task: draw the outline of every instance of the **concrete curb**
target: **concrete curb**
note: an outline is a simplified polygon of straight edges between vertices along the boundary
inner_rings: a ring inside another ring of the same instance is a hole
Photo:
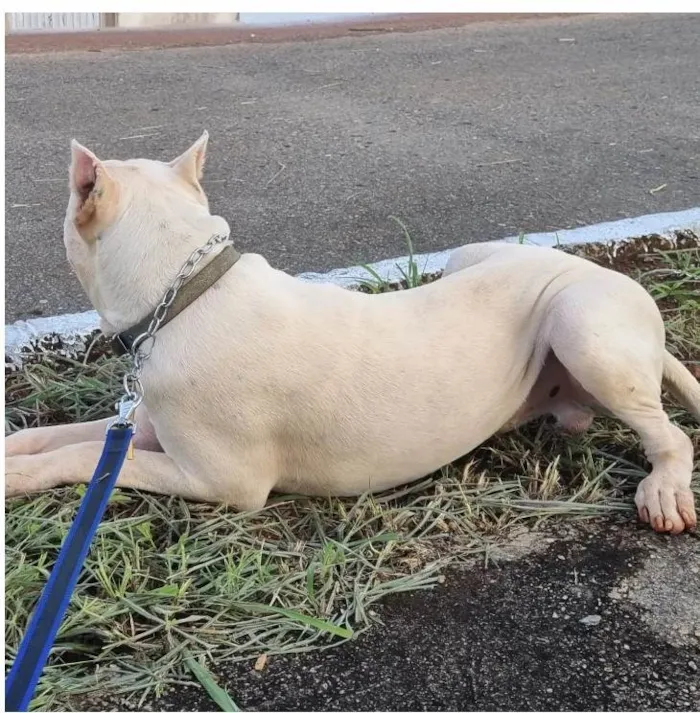
[[[557,232],[535,233],[505,238],[496,242],[516,243],[521,242],[542,247],[572,246],[595,243],[608,246],[614,251],[617,245],[642,237],[658,235],[675,244],[675,231],[689,230],[700,233],[700,206],[683,211],[648,215]],[[95,310],[79,313],[18,321],[5,327],[5,362],[21,366],[24,352],[56,350],[64,354],[75,357],[85,352],[99,327],[99,318]],[[364,266],[354,266],[323,273],[308,272],[297,275],[298,279],[310,282],[330,282],[349,289],[356,288],[371,277]],[[409,262],[409,255],[369,264],[370,268],[382,278],[390,282],[399,281]],[[452,250],[438,252],[415,254],[414,259],[422,273],[439,273],[444,269]]]

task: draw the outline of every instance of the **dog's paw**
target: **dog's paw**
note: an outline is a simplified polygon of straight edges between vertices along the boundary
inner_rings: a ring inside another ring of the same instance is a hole
[[[673,534],[678,534],[687,529],[695,529],[697,522],[693,493],[687,485],[679,485],[670,478],[649,475],[639,484],[635,498],[635,502],[640,519],[644,522],[650,524],[655,531]]]

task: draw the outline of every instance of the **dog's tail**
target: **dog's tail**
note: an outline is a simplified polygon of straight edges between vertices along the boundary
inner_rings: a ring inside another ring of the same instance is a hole
[[[664,384],[675,398],[700,422],[700,385],[687,368],[677,359],[666,350],[663,362],[663,378]]]

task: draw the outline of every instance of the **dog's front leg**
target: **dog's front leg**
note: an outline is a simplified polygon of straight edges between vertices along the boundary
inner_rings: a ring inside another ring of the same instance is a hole
[[[53,451],[68,445],[85,442],[92,442],[104,439],[107,427],[114,417],[88,422],[26,429],[12,434],[5,438],[5,457],[38,454]],[[141,405],[136,411],[134,418],[136,429],[134,437],[134,447],[139,449],[159,451],[161,449],[144,405]]]
[[[104,441],[94,441],[67,445],[47,453],[5,457],[5,494],[7,498],[19,496],[60,486],[88,482],[92,476],[103,449]],[[116,483],[117,487],[134,488],[167,495],[178,495],[189,499],[203,501],[220,501],[220,495],[212,490],[207,483],[190,477],[179,468],[172,459],[163,453],[148,451],[137,451],[133,460],[125,460]]]

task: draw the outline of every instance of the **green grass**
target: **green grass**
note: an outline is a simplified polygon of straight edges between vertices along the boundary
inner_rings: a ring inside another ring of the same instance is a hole
[[[435,586],[446,567],[479,557],[488,563],[513,534],[553,518],[606,516],[621,512],[635,522],[632,500],[637,483],[648,472],[635,435],[619,422],[599,419],[584,437],[565,437],[542,421],[490,440],[463,460],[395,491],[352,499],[313,499],[291,496],[274,496],[262,512],[241,514],[223,507],[130,491],[114,491],[33,703],[35,710],[71,710],[86,695],[108,695],[135,705],[149,692],[159,693],[173,681],[204,686],[221,710],[235,710],[235,690],[224,691],[215,680],[216,665],[227,661],[254,660],[263,653],[271,655],[339,645],[377,623],[376,604],[389,594]],[[125,362],[95,351],[85,363],[45,353],[6,377],[6,430],[112,415]],[[6,662],[10,662],[84,491],[84,486],[61,489],[6,503]],[[700,312],[697,308],[700,252],[696,249],[638,256],[624,265],[658,300],[668,325],[670,349],[696,370],[700,364]],[[683,410],[671,408],[672,417],[690,434],[700,452],[700,429]],[[692,488],[700,496],[697,472]]]
[[[397,263],[396,267],[402,278],[396,282],[391,282],[380,276],[371,266],[365,264],[361,266],[367,271],[369,277],[360,281],[360,289],[371,294],[375,294],[403,289],[411,289],[438,277],[438,275],[428,275],[419,267],[414,250],[413,241],[406,225],[397,216],[388,216],[401,228],[408,252],[408,258],[405,268]]]
[[[200,663],[188,655],[185,659],[186,665],[205,689],[210,697],[222,711],[234,712],[241,710],[230,697],[227,691],[219,686],[209,671]]]
[[[697,313],[700,308],[700,262],[698,258],[698,248],[688,248],[672,251],[661,251],[656,254],[662,266],[641,272],[640,280],[655,299],[663,304],[662,300],[672,300],[670,307],[671,311],[677,309],[682,313],[692,312]]]

